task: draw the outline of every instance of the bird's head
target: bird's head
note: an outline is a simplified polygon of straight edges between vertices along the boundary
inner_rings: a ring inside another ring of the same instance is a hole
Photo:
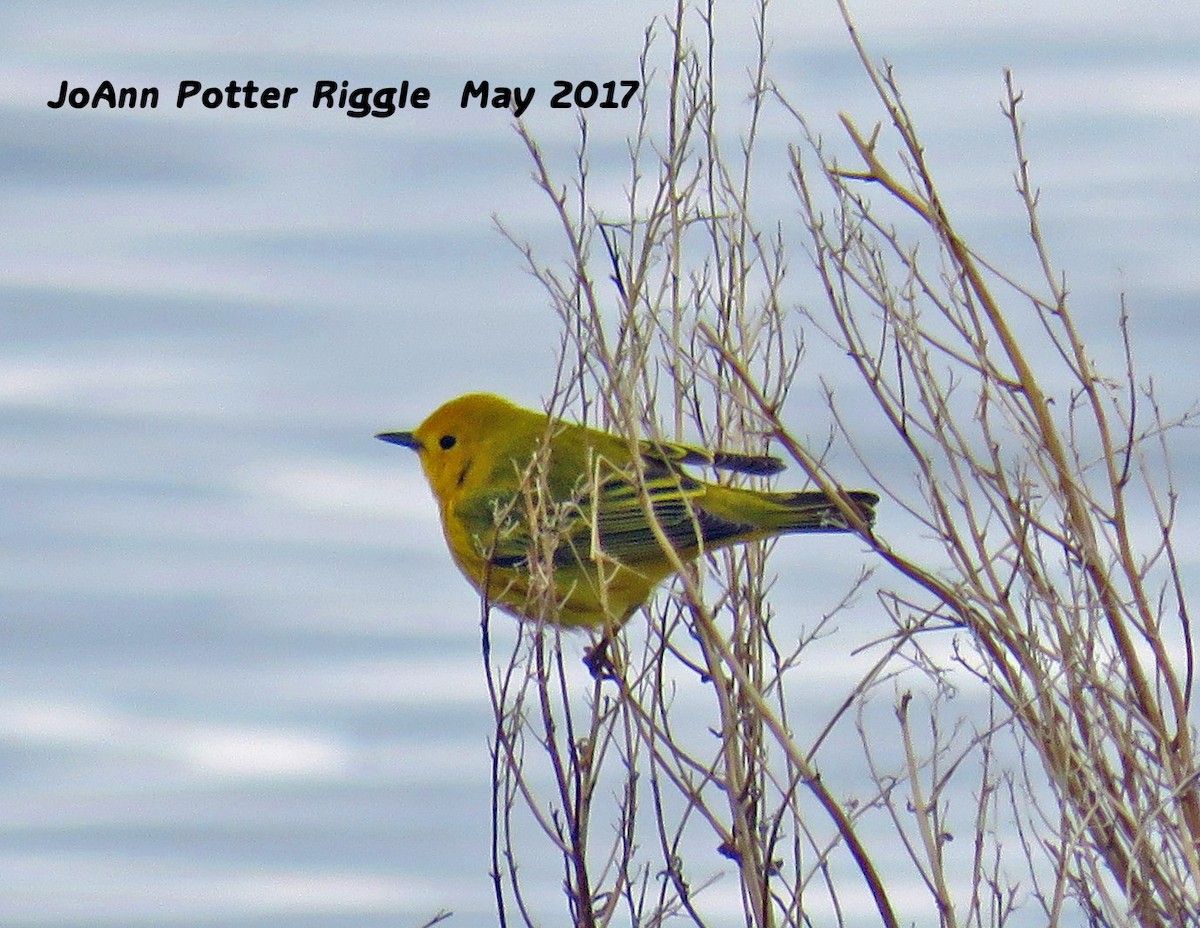
[[[444,505],[460,493],[470,477],[485,478],[493,463],[495,442],[511,430],[513,419],[519,415],[519,409],[502,398],[489,394],[469,394],[447,402],[435,411],[413,431],[387,432],[376,435],[381,440],[417,450],[426,477],[440,503]]]

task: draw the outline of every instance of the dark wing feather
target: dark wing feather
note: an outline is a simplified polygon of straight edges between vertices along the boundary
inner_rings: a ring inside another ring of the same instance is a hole
[[[758,455],[721,451],[712,452],[692,446],[667,442],[646,440],[641,442],[642,454],[648,461],[659,462],[669,469],[674,469],[681,465],[700,465],[757,476],[768,476],[781,472],[787,466],[779,458],[768,455]]]

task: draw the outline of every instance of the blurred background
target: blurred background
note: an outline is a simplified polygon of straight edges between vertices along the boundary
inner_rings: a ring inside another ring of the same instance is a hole
[[[558,320],[494,217],[551,263],[565,252],[507,112],[457,105],[465,80],[539,88],[526,119],[564,182],[573,162],[577,113],[548,107],[553,81],[632,79],[655,4],[535,2],[515,10],[466,0],[429,5],[239,2],[203,6],[8,2],[0,10],[0,926],[369,926],[419,923],[445,908],[462,927],[493,924],[487,841],[490,713],[480,664],[478,600],[449,563],[416,459],[371,438],[378,430],[412,427],[445,398],[482,388],[537,406],[553,385]],[[867,46],[895,64],[951,208],[974,242],[1000,261],[1027,270],[1006,125],[998,108],[1006,65],[1024,91],[1032,174],[1042,189],[1046,237],[1104,359],[1121,360],[1114,322],[1121,290],[1128,296],[1140,374],[1155,377],[1169,412],[1195,401],[1200,230],[1200,8],[1103,0],[996,4],[862,0],[853,6]],[[784,92],[834,139],[842,109],[867,126],[879,117],[828,1],[811,0],[771,10],[772,73]],[[734,140],[748,113],[744,98],[755,37],[747,4],[718,5],[720,113]],[[316,80],[429,87],[430,107],[359,119],[307,105]],[[619,209],[634,110],[588,111],[596,198]],[[174,108],[178,81],[249,81],[302,88],[288,110]],[[797,128],[775,109],[762,128],[761,223],[795,223],[785,152]],[[157,110],[49,109],[62,84],[161,87]],[[775,557],[820,557],[818,600],[833,603],[858,568],[852,544],[821,554],[786,538]],[[1196,439],[1182,434],[1176,458],[1186,513],[1196,516]],[[819,366],[806,366],[793,398],[797,411],[819,404]],[[820,298],[796,248],[791,281],[797,303]],[[556,912],[557,878],[546,875],[546,912]],[[844,651],[881,631],[849,635]],[[666,67],[663,35],[651,58]]]

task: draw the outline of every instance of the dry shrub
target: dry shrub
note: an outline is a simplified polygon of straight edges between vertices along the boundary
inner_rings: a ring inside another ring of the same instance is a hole
[[[846,479],[827,463],[831,448],[849,449],[885,497],[877,532],[860,525],[852,550],[865,568],[841,599],[820,610],[803,603],[772,604],[768,545],[742,546],[681,567],[678,580],[610,644],[615,673],[591,677],[580,663],[580,641],[549,623],[523,623],[501,637],[484,602],[485,654],[495,713],[493,875],[500,923],[538,924],[563,896],[573,924],[887,924],[937,919],[941,925],[1078,924],[1166,926],[1200,923],[1200,813],[1189,711],[1192,685],[1191,631],[1174,542],[1176,497],[1166,453],[1171,422],[1135,372],[1124,307],[1113,325],[1127,357],[1124,370],[1101,372],[1090,359],[1042,237],[1018,116],[1020,95],[1006,75],[1004,102],[1039,280],[1019,282],[976,252],[953,225],[892,72],[870,61],[843,6],[848,33],[882,110],[870,132],[842,118],[857,162],[843,167],[766,76],[766,4],[757,11],[759,58],[750,66],[750,118],[732,146],[715,124],[713,17],[682,5],[647,33],[638,132],[631,140],[626,212],[603,211],[592,199],[585,128],[570,182],[558,182],[534,138],[519,128],[566,241],[566,260],[547,264],[523,249],[562,323],[561,371],[547,409],[637,438],[658,435],[755,453],[777,441],[813,484],[831,491]],[[799,314],[784,294],[789,243],[755,226],[749,211],[759,122],[766,107],[783,107],[794,119],[793,180],[823,301]],[[849,387],[826,391],[828,436],[817,444],[790,427],[785,403],[803,359],[802,324],[856,373]],[[836,694],[805,682],[830,654],[829,644],[858,649]],[[549,525],[549,502],[535,461],[522,502],[537,525]],[[836,624],[848,610],[875,618],[875,629],[849,643]],[[552,525],[539,535],[542,552],[554,549]]]

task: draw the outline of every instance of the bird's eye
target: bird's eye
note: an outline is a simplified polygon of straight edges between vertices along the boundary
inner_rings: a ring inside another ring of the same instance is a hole
[[[444,450],[448,450],[456,444],[456,437],[452,435],[443,435],[439,440],[439,446]]]

